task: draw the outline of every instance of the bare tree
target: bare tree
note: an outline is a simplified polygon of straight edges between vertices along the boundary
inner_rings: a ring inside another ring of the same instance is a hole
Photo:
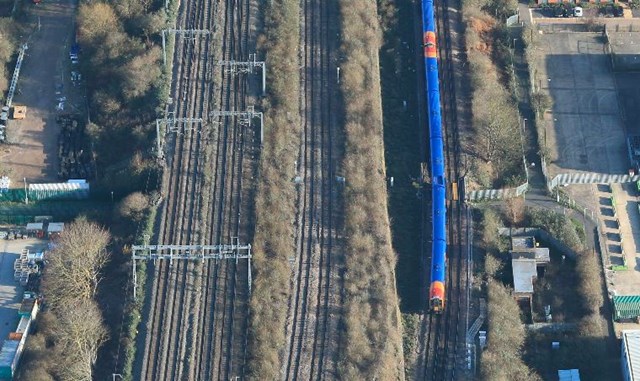
[[[99,347],[107,340],[107,332],[101,314],[95,302],[91,300],[80,300],[74,305],[69,305],[58,311],[60,321],[59,330],[59,345],[61,353],[65,354],[58,367],[58,374],[62,380],[77,381],[84,380],[91,381]]]
[[[147,209],[149,205],[149,201],[147,197],[143,193],[139,192],[134,192],[126,197],[119,203],[117,211],[119,215],[124,218],[130,219],[136,222],[140,221],[144,216]]]
[[[100,278],[100,273],[109,256],[106,249],[110,238],[109,233],[94,223],[83,220],[79,220],[65,227],[64,231],[56,243],[55,249],[51,251],[48,257],[49,262],[45,272],[43,281],[47,297],[53,308],[69,308],[65,305],[72,300],[87,300],[94,297]]]
[[[525,212],[525,201],[523,197],[517,197],[506,200],[507,215],[510,221],[514,225],[519,225],[523,221]]]

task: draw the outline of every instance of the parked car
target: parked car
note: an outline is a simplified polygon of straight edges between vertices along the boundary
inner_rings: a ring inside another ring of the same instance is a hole
[[[577,17],[583,17],[583,11],[582,7],[575,7],[574,10],[574,16]]]
[[[623,17],[624,11],[622,7],[623,6],[616,5],[615,7],[614,5],[613,12],[615,17]]]

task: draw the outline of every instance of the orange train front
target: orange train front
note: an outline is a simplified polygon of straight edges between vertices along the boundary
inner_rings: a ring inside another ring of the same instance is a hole
[[[432,248],[430,276],[429,305],[430,310],[435,313],[441,313],[445,307],[446,261],[446,181],[441,113],[437,52],[437,46],[434,17],[433,0],[422,0],[423,29],[423,42],[428,111],[432,186]]]

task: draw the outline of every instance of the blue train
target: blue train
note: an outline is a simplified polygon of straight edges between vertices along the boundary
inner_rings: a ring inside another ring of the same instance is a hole
[[[440,97],[435,23],[434,16],[434,5],[433,0],[422,0],[423,36],[423,45],[427,91],[427,100],[429,120],[429,132],[431,163],[432,189],[432,251],[431,272],[429,296],[429,306],[431,311],[435,313],[441,313],[445,307],[446,252],[447,248],[446,231],[446,183]]]

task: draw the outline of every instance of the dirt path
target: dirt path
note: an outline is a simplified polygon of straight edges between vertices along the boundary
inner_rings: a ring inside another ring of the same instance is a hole
[[[57,155],[60,127],[56,123],[58,99],[63,96],[67,98],[64,112],[78,111],[76,105],[84,103],[79,87],[74,87],[70,79],[71,71],[76,69],[71,67],[68,54],[73,35],[76,4],[74,0],[47,0],[38,5],[26,5],[30,20],[37,26],[39,21],[40,28],[29,37],[28,47],[22,67],[13,104],[26,105],[28,109],[26,119],[19,121],[10,120],[7,127],[7,139],[14,144],[1,147],[0,160],[9,167],[13,187],[22,186],[22,181],[25,177],[28,182],[57,182],[59,165]]]

